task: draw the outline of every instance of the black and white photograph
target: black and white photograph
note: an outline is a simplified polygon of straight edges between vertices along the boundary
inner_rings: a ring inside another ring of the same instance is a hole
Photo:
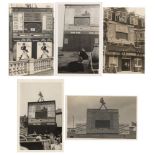
[[[136,114],[137,108],[137,97],[133,96],[103,96],[105,97],[99,96],[67,96],[67,138],[87,138],[104,139],[102,138],[109,139],[136,139],[137,125],[137,118]]]
[[[19,141],[18,145],[18,149],[19,151],[38,150],[59,150],[59,151],[63,149],[62,129],[63,99],[63,81],[61,80],[18,80],[18,125],[19,123],[18,130],[19,128],[18,137]]]
[[[103,27],[104,37],[103,41],[104,45],[103,54],[103,73],[124,73],[126,74],[135,73],[137,74],[142,73],[142,75],[145,71],[145,9],[143,8],[138,8],[116,7],[110,7],[106,8],[107,7],[103,8],[104,15],[104,22]]]
[[[155,8],[154,0],[64,0],[0,0],[0,30],[1,56],[0,67],[1,87],[0,92],[1,96],[1,105],[0,120],[1,124],[0,133],[0,154],[15,155],[20,155],[24,153],[33,154],[39,153],[39,155],[51,154],[78,155],[100,155],[104,154],[111,155],[133,155],[150,155],[155,154],[154,143],[154,137],[155,125],[154,121],[155,115],[154,91],[155,85],[155,24],[154,20]]]
[[[44,75],[53,75],[53,63],[54,51],[53,53],[54,47],[54,24],[53,5],[51,4],[42,3],[30,4],[18,3],[16,4],[10,4],[9,7],[9,75],[13,76],[24,75],[28,76],[29,75],[33,75],[37,76]]]
[[[58,61],[58,73],[62,73],[81,74],[98,74],[99,70],[99,27],[100,5],[98,4],[82,4],[78,3],[80,4],[59,4],[58,7]]]

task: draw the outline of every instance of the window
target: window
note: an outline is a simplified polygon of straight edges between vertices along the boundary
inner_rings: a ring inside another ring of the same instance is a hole
[[[104,18],[110,20],[112,20],[112,15],[111,11],[107,10],[108,11],[104,11]]]
[[[90,24],[90,17],[74,17],[74,24],[78,26],[82,25],[87,26],[91,25]]]
[[[64,38],[64,44],[68,44],[68,38]]]
[[[24,12],[24,22],[42,22],[41,15],[41,13],[35,12]]]
[[[144,39],[144,33],[140,33],[140,39]]]
[[[95,44],[98,44],[99,42],[99,38],[95,38]]]
[[[132,16],[130,16],[130,24],[132,24],[133,26],[134,22],[134,17]]]
[[[128,40],[128,33],[118,32],[116,32],[116,38],[119,39],[123,39]]]
[[[27,33],[33,33],[31,32],[36,33],[41,33],[42,31],[42,23],[40,22],[24,22],[24,32]]]
[[[144,26],[145,28],[145,24],[143,20],[141,24],[143,28]]]
[[[110,120],[96,120],[95,123],[95,128],[110,128]]]
[[[108,10],[104,11],[104,18],[107,18],[108,20],[108,11],[106,11]]]
[[[142,59],[136,58],[134,60],[135,67],[142,67]]]
[[[45,111],[39,111],[35,112],[35,118],[38,119],[47,119],[47,110],[43,110]]]
[[[127,16],[125,12],[121,12],[120,15],[120,22],[126,23],[127,19]]]
[[[116,15],[115,20],[118,21],[119,21],[119,15]]]
[[[118,67],[118,57],[109,57],[109,67],[112,65],[116,65],[114,66]]]
[[[139,21],[141,27],[145,27],[145,23],[144,19],[141,18]]]
[[[112,15],[111,12],[108,12],[108,19],[112,20],[110,19],[112,19]]]

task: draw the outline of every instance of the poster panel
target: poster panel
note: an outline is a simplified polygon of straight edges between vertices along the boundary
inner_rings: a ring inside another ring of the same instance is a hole
[[[52,57],[52,42],[37,42],[37,59],[40,59]]]
[[[30,42],[17,42],[17,47],[16,58],[17,62],[19,60],[23,60],[30,59],[32,54],[31,55],[32,51],[32,43]]]

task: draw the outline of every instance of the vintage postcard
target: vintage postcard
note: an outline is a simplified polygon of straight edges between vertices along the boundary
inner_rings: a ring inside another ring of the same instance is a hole
[[[136,114],[137,108],[136,110],[137,104],[137,97],[133,96],[78,96],[67,96],[67,138],[91,138],[104,139],[102,138],[111,139],[136,139],[137,125],[137,118]]]
[[[59,4],[58,7],[58,23],[59,27],[58,38],[58,73],[82,74],[98,74],[99,70],[99,31],[100,19],[99,21],[100,13],[100,5],[98,4],[76,4],[72,3],[74,4]]]
[[[103,27],[104,37],[103,44],[104,42],[103,59],[104,60],[103,67],[103,72],[106,73],[126,73],[124,74],[131,73],[144,73],[145,71],[145,9],[143,8],[129,8],[121,7],[119,8],[112,7],[108,8],[104,8],[104,22]]]
[[[18,126],[19,131],[18,134],[18,140],[19,138],[18,146],[18,150],[27,150],[25,151],[32,150],[62,150],[62,145],[63,141],[62,136],[62,117],[63,109],[62,111],[63,105],[63,81],[61,80],[18,80],[18,121],[19,119]]]
[[[53,73],[53,58],[54,56],[53,52],[54,48],[54,38],[53,34],[54,28],[54,24],[53,5],[51,4],[43,4],[45,3],[39,4],[40,3],[32,4],[25,4],[20,3],[18,4],[10,4],[9,9],[9,75],[13,76],[24,75],[34,75],[38,76],[42,75],[52,75]]]

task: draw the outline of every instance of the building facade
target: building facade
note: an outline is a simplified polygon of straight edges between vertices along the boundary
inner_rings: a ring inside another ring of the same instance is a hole
[[[87,134],[119,134],[119,113],[118,109],[106,109],[102,110],[96,109],[87,109],[87,128],[86,130]]]
[[[20,127],[22,127],[26,128],[28,124],[27,125],[28,119],[26,115],[22,116],[20,116]]]
[[[78,123],[76,124],[76,128],[75,132],[76,130],[76,135],[85,135],[86,134],[86,130],[87,126],[86,123]]]
[[[63,49],[63,50],[68,51],[78,51],[82,49],[83,47],[86,51],[90,52],[93,50],[94,46],[98,46],[99,44],[99,5],[93,5],[89,4],[87,5],[65,5],[65,10],[64,29]]]
[[[62,135],[62,109],[57,109],[56,112],[56,122],[57,126],[56,135]]]
[[[9,24],[10,31],[9,29],[10,35],[9,46],[9,73],[10,75],[27,74],[32,74],[38,71],[49,69],[52,69],[53,49],[54,42],[53,39],[53,30],[54,26],[53,19],[53,8],[47,7],[49,8],[43,7],[37,7],[37,5],[26,5],[25,3],[25,6],[19,7],[14,5],[10,7],[10,26]],[[27,66],[31,66],[29,70]],[[28,65],[28,61],[31,63]],[[25,73],[28,72],[30,73]]]
[[[126,8],[108,8],[104,10],[104,48],[105,64],[104,69],[105,67],[105,72],[118,72],[125,71],[140,72],[144,72],[144,50],[145,40],[144,36],[145,30],[145,21],[144,17],[141,17],[132,12],[128,12]]]
[[[40,134],[47,134],[52,133],[56,134],[57,130],[56,115],[56,107],[55,100],[51,100],[53,101],[49,101],[33,102],[28,102],[28,133],[31,134],[35,133]]]

